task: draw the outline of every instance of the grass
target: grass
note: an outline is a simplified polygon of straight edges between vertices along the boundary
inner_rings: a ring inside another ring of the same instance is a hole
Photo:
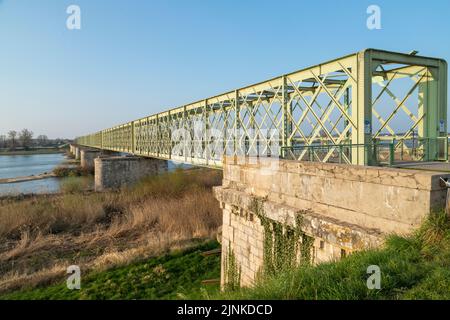
[[[221,222],[221,211],[218,203],[212,193],[211,186],[221,183],[221,171],[200,169],[189,171],[177,171],[151,177],[134,186],[122,190],[101,193],[81,192],[78,186],[68,188],[71,193],[29,197],[19,200],[13,198],[0,200],[0,294],[44,284],[49,284],[64,278],[67,266],[75,264],[87,271],[101,271],[115,266],[128,264],[134,260],[164,252],[171,248],[185,248],[191,245],[194,239],[214,239]]]
[[[83,168],[79,165],[71,166],[64,165],[56,167],[53,171],[53,173],[56,177],[63,178],[60,182],[60,192],[68,194],[79,193],[93,189],[93,177],[89,171],[89,170]]]
[[[211,191],[212,186],[220,184],[222,174],[218,171],[200,169],[189,171],[177,171],[147,178],[134,186],[113,192],[87,193],[74,189],[72,193],[26,198],[22,200],[0,200],[0,299],[202,299],[340,299],[450,299],[450,219],[444,212],[432,214],[419,230],[407,237],[390,236],[383,247],[355,253],[339,261],[326,263],[315,266],[303,265],[266,277],[251,287],[220,293],[217,286],[202,286],[201,280],[219,278],[220,256],[202,257],[199,252],[218,247],[217,243],[212,241],[221,222],[221,210]],[[66,267],[74,264],[80,266],[82,271],[82,290],[70,291],[65,287]],[[380,266],[381,273],[381,289],[370,290],[367,286],[367,268],[372,265]]]
[[[202,285],[201,280],[218,278],[220,274],[220,255],[203,257],[200,252],[217,248],[218,243],[213,240],[185,250],[180,250],[159,256],[124,264],[105,271],[92,271],[82,277],[82,289],[78,291],[68,290],[63,279],[57,284],[18,291],[0,295],[0,299],[253,299],[307,299],[330,300],[425,299],[450,299],[450,222],[447,215],[442,213],[433,215],[417,232],[408,237],[390,236],[383,248],[355,253],[339,261],[326,263],[315,266],[304,265],[276,274],[256,283],[254,287],[220,293],[218,285]],[[381,289],[368,290],[366,283],[368,276],[367,267],[371,265],[378,265],[381,270]]]
[[[47,300],[56,299],[60,300],[69,299],[179,299],[188,296],[194,298],[203,298],[218,291],[218,285],[202,285],[201,280],[220,278],[220,256],[216,255],[204,257],[199,253],[219,247],[218,243],[210,241],[186,250],[180,250],[157,257],[147,259],[124,266],[114,268],[110,270],[101,272],[92,272],[81,277],[81,290],[68,290],[65,281],[55,285],[28,290],[24,290],[0,296],[0,300],[11,299],[30,299],[34,300],[43,299]]]
[[[70,193],[79,193],[87,190],[92,189],[93,179],[89,177],[66,177],[68,178],[63,178],[60,182],[60,191],[67,194]]]
[[[418,231],[408,237],[390,236],[383,248],[355,253],[337,262],[324,263],[316,266],[303,266],[283,272],[256,283],[253,288],[241,289],[237,291],[217,294],[215,298],[228,299],[313,299],[324,300],[333,299],[344,300],[353,299],[357,300],[366,299],[450,299],[450,219],[445,213],[438,213],[431,216]],[[367,268],[371,265],[376,265],[380,267],[381,273],[381,289],[368,290],[367,283],[368,275]]]

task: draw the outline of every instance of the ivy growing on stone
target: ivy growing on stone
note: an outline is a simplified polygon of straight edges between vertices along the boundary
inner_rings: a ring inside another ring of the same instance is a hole
[[[241,273],[241,269],[237,261],[234,253],[230,243],[227,252],[225,256],[224,267],[224,276],[225,274],[224,289],[227,291],[233,291],[240,288]]]
[[[263,257],[263,268],[262,273],[270,275],[296,266],[298,254],[300,251],[300,263],[311,263],[311,250],[314,239],[306,234],[302,231],[303,219],[301,212],[297,213],[295,226],[290,226],[286,224],[275,221],[267,217],[264,212],[264,206],[265,198],[258,198],[254,197],[249,208],[259,219],[264,230]]]

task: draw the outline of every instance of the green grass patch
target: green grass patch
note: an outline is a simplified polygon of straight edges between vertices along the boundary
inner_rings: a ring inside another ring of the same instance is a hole
[[[202,252],[220,247],[217,242],[208,242],[183,251],[178,251],[158,257],[146,259],[126,266],[118,267],[102,272],[95,272],[85,275],[81,274],[81,290],[68,290],[65,280],[60,284],[15,292],[0,296],[0,300],[39,300],[96,299],[181,299],[185,297],[201,299],[218,292],[219,285],[202,285],[201,280],[220,278],[220,255],[202,256]]]

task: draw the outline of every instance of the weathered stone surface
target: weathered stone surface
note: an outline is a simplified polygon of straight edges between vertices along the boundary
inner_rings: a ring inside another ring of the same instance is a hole
[[[260,169],[253,163],[246,164],[243,160],[233,162],[226,158],[226,165],[227,169],[224,173],[224,188],[228,187],[261,197],[268,197],[268,200],[284,204],[299,209],[311,210],[320,214],[343,220],[369,228],[376,228],[383,230],[395,228],[389,231],[408,232],[423,221],[433,207],[443,207],[445,202],[445,189],[439,185],[439,177],[450,177],[448,174],[390,168],[373,167],[320,163],[285,161],[287,160],[274,161],[275,165],[266,165]],[[397,226],[391,222],[398,222]]]
[[[76,160],[80,160],[81,154],[80,155],[81,148],[79,146],[75,146],[74,148],[74,152],[75,158]]]
[[[70,154],[75,155],[75,146],[72,144],[70,144],[69,147]]]
[[[102,154],[101,150],[89,149],[81,149],[80,152],[80,157],[81,167],[89,171],[94,171],[95,166],[94,162],[94,159],[98,157]]]
[[[129,185],[136,182],[143,177],[161,172],[167,170],[167,162],[168,161],[150,158],[130,157],[119,157],[116,156],[112,157],[99,157],[94,160],[95,166],[95,190],[100,191],[112,188],[118,188],[125,185]]]
[[[432,211],[445,207],[446,189],[439,184],[440,177],[450,177],[450,175],[432,172],[388,168],[280,160],[276,159],[259,159],[232,157],[225,157],[224,162],[224,175],[222,187],[215,187],[215,194],[223,209],[223,235],[222,252],[232,250],[241,269],[241,286],[251,285],[263,264],[264,246],[264,229],[254,210],[254,201],[256,197],[262,199],[262,210],[267,218],[287,226],[295,226],[297,217],[301,213],[303,232],[314,239],[311,251],[312,258],[315,263],[337,259],[349,253],[382,244],[385,235],[393,233],[406,234],[417,228]],[[222,284],[226,280],[222,271]]]

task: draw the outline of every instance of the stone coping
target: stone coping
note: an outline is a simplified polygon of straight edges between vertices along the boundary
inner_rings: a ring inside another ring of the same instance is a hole
[[[442,190],[446,189],[440,182],[440,177],[450,179],[450,173],[431,171],[385,167],[366,166],[345,164],[327,163],[267,158],[253,158],[247,157],[225,156],[223,161],[225,174],[225,179],[228,179],[227,175],[227,171],[230,166],[237,166],[242,170],[264,170],[266,171],[294,173],[306,175],[313,175],[319,177],[331,177],[337,179],[355,181],[359,181],[378,184],[399,186],[407,188],[427,190]]]
[[[97,161],[103,161],[101,162],[110,161],[138,161],[147,160],[148,158],[137,157],[133,156],[114,156],[104,155],[94,159]]]

